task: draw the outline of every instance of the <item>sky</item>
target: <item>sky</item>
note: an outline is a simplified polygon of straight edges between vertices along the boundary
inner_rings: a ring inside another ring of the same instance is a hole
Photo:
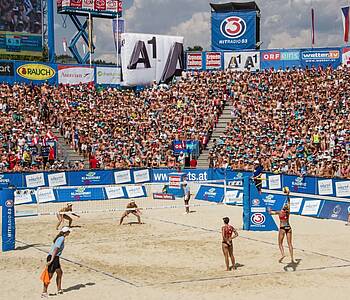
[[[287,48],[310,47],[311,43],[311,7],[315,8],[315,20],[316,32],[315,47],[336,46],[344,46],[341,11],[341,6],[350,5],[350,0],[257,0],[256,2],[261,11],[261,31],[262,49],[275,48]],[[209,3],[225,3],[231,1],[185,0],[123,0],[123,14],[126,24],[126,32],[162,34],[185,36],[185,46],[201,45],[206,50],[210,50],[210,8]],[[112,31],[112,20],[95,19],[94,28],[97,48],[94,55],[94,59],[103,59],[109,61],[115,61],[115,50]],[[56,54],[63,54],[62,41],[64,37],[68,42],[75,32],[72,22],[67,17],[66,28],[63,28],[62,16],[55,14]],[[237,0],[233,2],[248,2]]]

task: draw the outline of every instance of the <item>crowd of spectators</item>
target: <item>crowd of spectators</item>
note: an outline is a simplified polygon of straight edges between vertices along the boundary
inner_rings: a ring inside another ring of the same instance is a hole
[[[173,140],[198,140],[202,150],[206,147],[225,105],[230,105],[232,118],[227,126],[224,136],[217,140],[209,155],[209,167],[229,167],[233,169],[252,170],[256,161],[260,162],[266,171],[305,175],[350,178],[350,91],[348,84],[350,77],[350,69],[340,67],[336,70],[311,68],[306,70],[266,71],[257,73],[224,71],[208,72],[188,72],[169,86],[157,85],[139,92],[131,90],[106,89],[83,86],[58,86],[0,85],[0,171],[16,171],[46,169],[63,169],[72,167],[58,161],[51,143],[55,140],[53,131],[58,131],[65,139],[67,144],[90,161],[90,167],[104,169],[138,167],[166,167],[170,168],[185,167],[185,157],[183,153],[176,157],[172,148]],[[84,162],[78,162],[73,168],[84,168]],[[189,164],[195,168],[196,162],[192,159]]]
[[[267,172],[296,174],[300,176],[307,175],[350,178],[350,91],[349,87],[350,69],[345,67],[340,67],[336,70],[315,68],[305,70],[297,69],[276,72],[271,70],[258,73],[245,72],[241,73],[226,72],[226,83],[231,96],[231,113],[232,119],[227,126],[224,136],[217,140],[209,156],[209,162],[212,167],[224,167],[229,166],[233,169],[254,169],[254,162],[259,161]]]

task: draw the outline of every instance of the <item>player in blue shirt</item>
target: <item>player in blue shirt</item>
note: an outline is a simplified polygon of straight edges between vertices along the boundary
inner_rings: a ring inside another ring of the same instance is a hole
[[[53,277],[55,271],[57,275],[57,279],[56,279],[58,294],[62,294],[63,292],[61,285],[63,272],[62,271],[59,259],[61,255],[64,248],[65,239],[70,233],[71,229],[68,227],[63,227],[59,233],[55,238],[53,242],[55,242],[54,243],[51,248],[47,257],[47,263],[48,271],[50,279]],[[42,298],[44,298],[48,297],[47,288],[48,290],[48,284],[44,284],[42,296]]]
[[[254,160],[254,170],[253,177],[255,185],[259,193],[260,194],[261,194],[262,186],[262,177],[263,167],[259,161],[260,160],[256,160],[255,162]]]

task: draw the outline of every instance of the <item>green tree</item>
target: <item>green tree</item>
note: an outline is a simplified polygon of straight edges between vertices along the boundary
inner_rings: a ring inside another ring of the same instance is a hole
[[[203,51],[203,47],[199,45],[196,45],[192,47],[189,46],[187,47],[187,51]]]

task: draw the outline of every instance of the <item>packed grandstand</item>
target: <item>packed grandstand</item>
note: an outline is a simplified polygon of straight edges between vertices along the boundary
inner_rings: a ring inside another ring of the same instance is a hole
[[[169,86],[162,84],[140,91],[96,88],[83,86],[50,86],[46,84],[40,86],[0,84],[0,91],[0,171],[18,171],[84,168],[84,163],[69,165],[62,161],[57,161],[56,154],[47,142],[56,139],[55,133],[64,137],[67,144],[90,160],[90,167],[104,169],[138,167],[167,168],[187,167],[183,155],[175,156],[172,148],[174,140],[196,140],[200,142],[201,151],[206,148],[224,108],[231,107],[231,120],[227,125],[224,135],[216,141],[209,153],[208,163],[209,167],[253,170],[256,159],[260,161],[266,171],[302,175],[350,178],[350,129],[350,110],[348,81],[350,76],[350,68],[340,67],[335,70],[330,68],[290,69],[283,71],[268,70],[254,73],[250,72],[215,71],[211,72],[186,72]]]

